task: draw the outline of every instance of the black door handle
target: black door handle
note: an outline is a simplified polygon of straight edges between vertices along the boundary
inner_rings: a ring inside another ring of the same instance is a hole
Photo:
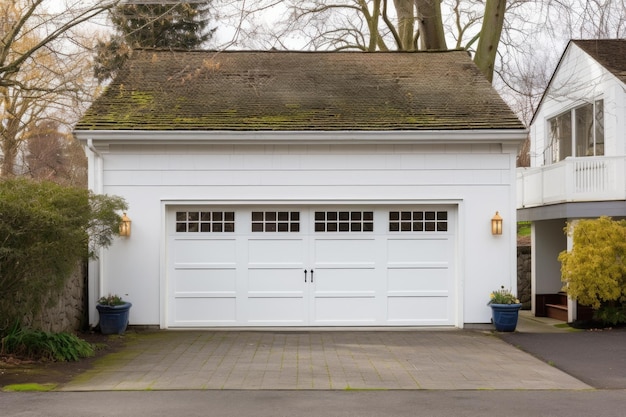
[[[305,268],[304,273],[304,281],[306,284],[307,280],[307,272],[308,272]]]
[[[314,281],[314,271],[315,270],[311,269],[311,283],[315,282]]]

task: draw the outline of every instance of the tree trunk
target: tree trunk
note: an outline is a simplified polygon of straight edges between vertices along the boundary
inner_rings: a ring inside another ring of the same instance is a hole
[[[420,38],[422,49],[429,50],[447,50],[444,31],[442,14],[441,11],[440,0],[414,0],[417,11],[418,24],[420,33]]]
[[[408,51],[415,50],[415,46],[413,42],[414,30],[414,22],[415,18],[414,11],[414,5],[413,0],[394,0],[394,5],[398,18],[398,36],[400,41],[400,45],[398,45],[398,49],[402,51]]]
[[[497,49],[500,39],[503,25],[506,6],[506,0],[486,0],[485,12],[476,53],[474,58],[474,62],[483,73],[489,82],[492,82]]]

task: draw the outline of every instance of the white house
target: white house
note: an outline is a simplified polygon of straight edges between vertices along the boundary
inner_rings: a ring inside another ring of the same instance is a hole
[[[90,266],[90,324],[98,323],[94,303],[101,294],[118,293],[133,303],[129,323],[167,328],[230,326],[460,326],[490,322],[489,293],[501,286],[516,288],[516,152],[528,132],[474,65],[466,52],[390,53],[325,52],[205,52],[138,51],[78,124],[74,135],[87,146],[91,187],[95,192],[123,196],[130,205],[131,236],[118,239]],[[493,236],[490,223],[497,210],[503,219],[503,234]]]
[[[559,300],[555,296],[564,285],[560,280],[560,264],[557,259],[559,253],[571,247],[572,242],[564,232],[567,222],[575,223],[577,219],[598,217],[603,215],[618,218],[626,215],[626,39],[614,40],[574,40],[570,42],[560,60],[535,114],[530,127],[531,151],[531,168],[518,168],[518,220],[532,221],[532,268],[533,308],[536,314],[554,316],[573,321],[579,312],[572,300]]]

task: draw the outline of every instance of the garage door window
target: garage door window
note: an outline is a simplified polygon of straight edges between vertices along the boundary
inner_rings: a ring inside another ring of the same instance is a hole
[[[372,211],[321,211],[315,213],[315,232],[372,232],[374,228],[373,215]]]
[[[393,211],[389,213],[389,232],[448,232],[448,211]]]
[[[300,212],[290,212],[282,211],[278,212],[274,211],[267,211],[263,212],[252,212],[252,221],[251,228],[252,232],[300,232]]]
[[[181,233],[192,233],[197,232],[210,233],[235,232],[235,212],[214,211],[210,212],[188,211],[180,211],[176,213],[176,232]]]

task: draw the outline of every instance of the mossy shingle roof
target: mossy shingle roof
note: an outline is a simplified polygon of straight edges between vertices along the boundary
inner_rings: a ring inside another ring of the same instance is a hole
[[[97,99],[77,125],[76,130],[382,130],[515,129],[524,129],[523,125],[474,65],[465,51],[399,53],[323,52],[262,52],[162,51],[144,50],[134,52],[131,58],[101,96]]]

